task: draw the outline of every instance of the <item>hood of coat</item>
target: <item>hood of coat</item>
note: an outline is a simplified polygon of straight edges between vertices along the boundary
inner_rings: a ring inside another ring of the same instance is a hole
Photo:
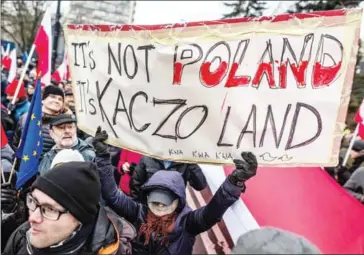
[[[146,197],[149,192],[155,189],[163,189],[168,190],[174,193],[179,199],[179,210],[183,209],[186,205],[186,187],[182,175],[176,171],[172,171],[160,170],[153,175],[141,188],[142,192],[142,197],[146,202]]]

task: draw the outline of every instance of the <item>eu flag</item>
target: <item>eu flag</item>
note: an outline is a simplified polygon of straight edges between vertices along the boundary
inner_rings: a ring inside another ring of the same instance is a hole
[[[20,161],[20,167],[17,174],[17,181],[16,186],[17,190],[21,186],[38,172],[39,158],[41,153],[43,149],[42,126],[42,101],[40,76],[37,81],[35,89],[30,106],[23,131],[21,137],[20,144],[16,152],[16,156]]]

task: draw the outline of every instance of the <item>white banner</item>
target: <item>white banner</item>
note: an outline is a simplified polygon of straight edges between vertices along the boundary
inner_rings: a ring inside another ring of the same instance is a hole
[[[339,10],[312,14],[282,15],[271,18],[249,19],[248,18],[187,24],[144,26],[68,25],[65,29],[79,127],[86,132],[93,135],[99,124],[109,132],[109,143],[151,156],[175,161],[232,164],[232,158],[240,157],[240,151],[254,151],[261,165],[302,165],[331,166],[336,165],[340,142],[350,95],[358,45],[361,10]]]

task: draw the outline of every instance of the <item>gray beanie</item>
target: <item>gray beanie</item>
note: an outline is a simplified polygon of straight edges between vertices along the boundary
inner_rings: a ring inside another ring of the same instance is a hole
[[[76,150],[70,149],[63,149],[59,151],[54,158],[51,164],[51,169],[60,163],[75,162],[83,162],[85,161],[84,158],[80,152]]]
[[[258,229],[252,230],[244,234],[239,237],[236,245],[233,249],[231,254],[322,254],[317,247],[316,247],[307,240],[299,235],[275,228],[269,227],[266,227]]]

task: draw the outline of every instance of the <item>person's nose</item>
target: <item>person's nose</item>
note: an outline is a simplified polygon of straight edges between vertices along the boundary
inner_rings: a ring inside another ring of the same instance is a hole
[[[72,127],[67,128],[66,126],[65,131],[65,132],[68,136],[69,135],[72,133]]]
[[[31,223],[41,223],[43,219],[43,217],[41,213],[40,209],[39,207],[34,210],[35,211],[30,211],[29,216],[28,222],[29,221]]]

